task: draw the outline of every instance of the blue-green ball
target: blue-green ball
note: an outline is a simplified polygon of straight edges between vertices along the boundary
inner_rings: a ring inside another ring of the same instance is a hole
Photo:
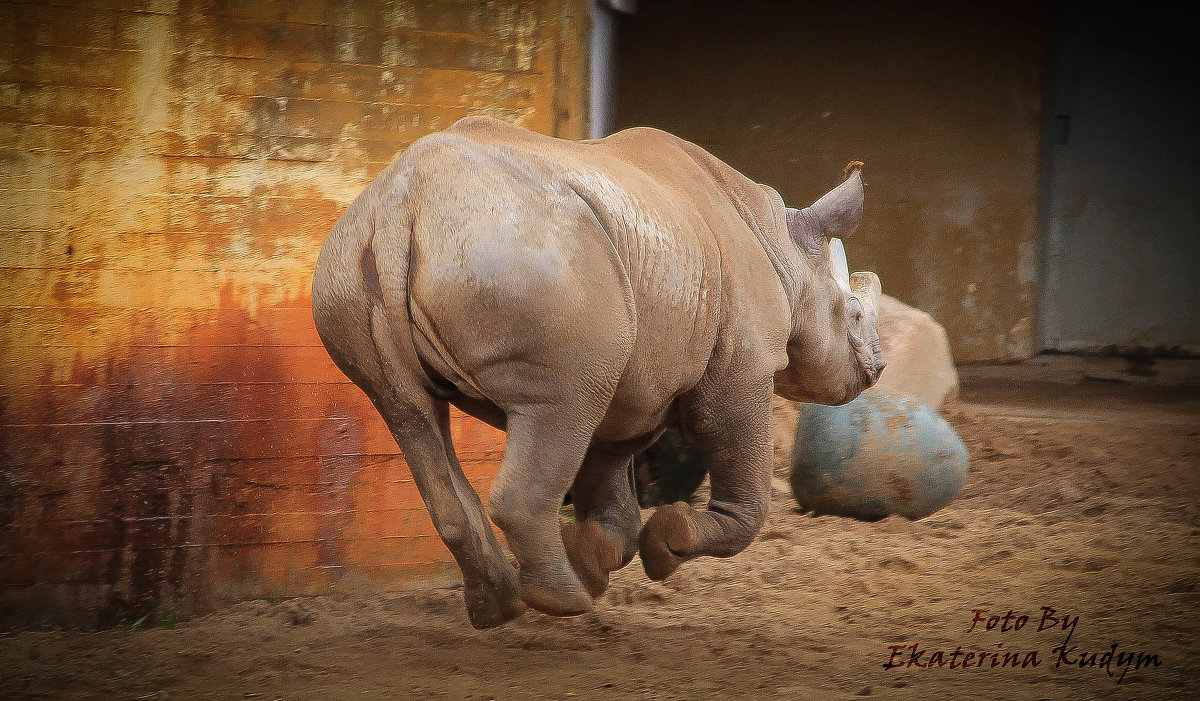
[[[800,413],[792,455],[791,486],[800,508],[822,514],[875,520],[897,514],[914,520],[925,517],[944,507],[960,493],[969,475],[969,460],[965,445],[950,425],[934,410],[916,398],[895,396],[880,388],[872,388],[847,404],[838,407],[810,404],[804,405]]]

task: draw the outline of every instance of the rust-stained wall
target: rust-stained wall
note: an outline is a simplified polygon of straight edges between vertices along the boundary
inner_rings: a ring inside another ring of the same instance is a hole
[[[11,625],[43,621],[102,624],[164,612],[190,613],[238,598],[320,592],[348,574],[382,580],[445,579],[455,574],[395,445],[368,400],[335,369],[315,334],[309,308],[310,275],[320,244],[343,208],[409,142],[469,114],[490,114],[545,133],[582,137],[585,10],[581,2],[395,2],[96,0],[63,5],[0,3],[0,354],[0,622]],[[503,434],[457,415],[453,435],[470,479],[486,493]]]
[[[929,312],[946,327],[956,361],[1019,359],[1035,353],[1034,329],[1039,240],[1041,108],[1047,19],[1044,2],[968,3],[933,0],[920,2],[792,3],[752,0],[735,3],[710,0],[640,3],[637,14],[622,20],[617,126],[654,125],[695,141],[754,179],[775,186],[790,205],[804,207],[836,183],[846,161],[865,160],[866,209],[863,227],[846,244],[852,269],[878,271],[885,292]]]

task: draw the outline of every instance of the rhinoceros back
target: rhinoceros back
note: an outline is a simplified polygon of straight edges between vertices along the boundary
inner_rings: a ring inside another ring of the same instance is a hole
[[[446,370],[467,394],[503,406],[554,400],[574,384],[582,388],[597,378],[617,378],[609,413],[644,417],[647,427],[660,420],[674,397],[697,383],[713,350],[727,302],[724,274],[748,254],[760,269],[746,270],[746,279],[769,279],[773,272],[759,246],[709,175],[667,135],[649,129],[595,142],[567,142],[540,136],[490,119],[470,119],[416,142],[359,198],[374,217],[358,216],[358,222],[386,220],[393,223],[368,234],[384,289],[397,291],[388,302],[392,318],[408,317],[419,348],[428,348],[429,364]],[[626,434],[634,429],[605,422],[598,433]]]

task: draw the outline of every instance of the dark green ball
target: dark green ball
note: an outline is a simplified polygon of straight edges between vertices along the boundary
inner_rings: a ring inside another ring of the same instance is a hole
[[[658,506],[680,501],[690,502],[706,476],[707,470],[698,447],[684,439],[678,430],[666,430],[658,440],[637,457],[636,463],[639,469],[639,500],[643,506]]]

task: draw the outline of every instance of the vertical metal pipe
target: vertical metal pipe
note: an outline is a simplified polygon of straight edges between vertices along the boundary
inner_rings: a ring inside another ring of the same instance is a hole
[[[616,99],[615,67],[615,14],[605,0],[596,0],[590,4],[591,29],[590,42],[590,92],[589,137],[595,139],[611,134]]]
[[[617,13],[632,14],[636,11],[636,0],[594,0],[590,4],[591,32],[589,43],[590,65],[590,107],[589,138],[601,138],[613,132],[617,99]]]

